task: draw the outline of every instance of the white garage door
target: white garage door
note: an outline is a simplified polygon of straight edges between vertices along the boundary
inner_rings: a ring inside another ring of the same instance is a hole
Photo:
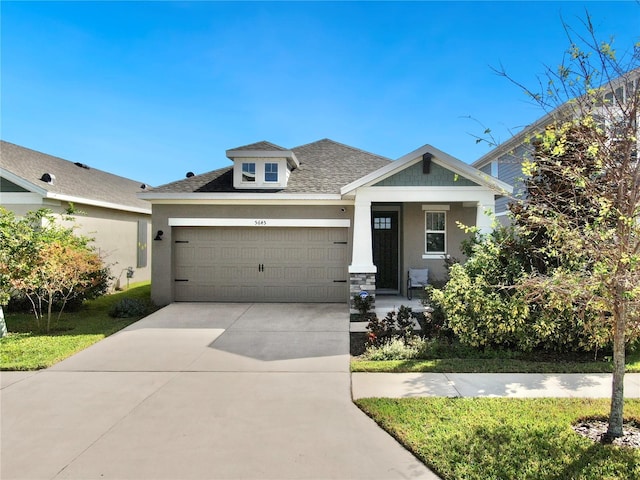
[[[261,228],[241,227],[173,227],[175,301],[285,302],[346,302],[348,296],[347,251],[347,228],[311,228],[265,227]]]

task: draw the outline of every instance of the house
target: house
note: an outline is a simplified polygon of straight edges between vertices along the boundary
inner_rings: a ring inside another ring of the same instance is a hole
[[[373,295],[384,293],[405,294],[407,268],[430,268],[430,278],[444,277],[444,258],[462,256],[459,246],[466,234],[455,224],[475,225],[484,230],[491,229],[491,218],[485,214],[495,208],[496,197],[512,191],[510,186],[429,145],[425,145],[395,161],[327,139],[323,140],[289,149],[265,141],[226,150],[231,166],[200,175],[188,174],[185,179],[140,193],[139,197],[151,202],[153,213],[153,249],[152,300],[160,306],[175,301],[285,302],[346,302],[354,295],[364,290]]]
[[[135,194],[146,187],[139,182],[108,173],[79,162],[73,162],[39,152],[0,140],[0,205],[20,216],[29,211],[47,208],[59,215],[74,209],[78,233],[94,238],[94,245],[115,277],[116,285],[126,285],[128,268],[133,274],[132,281],[151,280],[149,241],[151,229],[151,209],[148,203],[138,198]]]
[[[605,84],[600,90],[600,100],[594,104],[594,96],[579,96],[571,101],[559,106],[490,151],[471,165],[487,174],[499,179],[513,187],[513,197],[520,198],[526,196],[522,166],[524,161],[533,159],[534,148],[532,140],[538,134],[544,131],[547,126],[564,119],[575,118],[584,113],[590,113],[609,134],[612,139],[616,138],[616,122],[621,120],[620,114],[621,108],[630,109],[634,103],[633,98],[638,96],[640,91],[640,69],[635,69]],[[504,225],[510,222],[507,217],[510,198],[503,196],[496,201],[496,216]],[[640,146],[640,134],[636,136]]]

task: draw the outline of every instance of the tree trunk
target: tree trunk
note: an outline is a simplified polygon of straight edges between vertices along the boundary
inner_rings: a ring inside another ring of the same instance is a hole
[[[608,429],[603,439],[604,443],[610,443],[614,439],[623,436],[624,379],[625,367],[625,335],[626,313],[626,306],[624,300],[621,300],[614,313],[615,317],[614,334],[613,357],[612,393]]]

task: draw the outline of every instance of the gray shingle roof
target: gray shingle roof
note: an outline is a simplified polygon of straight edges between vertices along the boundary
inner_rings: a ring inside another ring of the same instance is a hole
[[[86,166],[79,162],[76,163],[29,149],[4,141],[0,141],[0,167],[28,182],[53,194],[68,196],[95,202],[108,203],[124,207],[151,210],[148,202],[137,198],[136,194],[141,191],[142,182],[129,179]],[[40,179],[46,173],[54,175],[55,179],[51,185]]]
[[[277,151],[284,151],[288,150],[284,148],[266,141],[261,141],[255,143],[230,149],[234,151],[241,150],[248,150]]]
[[[239,190],[233,188],[233,170],[232,166],[210,172],[161,186],[152,190],[153,193],[188,193],[217,192],[272,193],[276,192],[289,193],[340,194],[340,188],[375,170],[388,164],[391,160],[387,158],[361,150],[327,139],[317,141],[291,149],[300,162],[300,166],[291,172],[286,189],[276,190]],[[242,147],[233,150],[250,149],[256,149],[256,144]]]

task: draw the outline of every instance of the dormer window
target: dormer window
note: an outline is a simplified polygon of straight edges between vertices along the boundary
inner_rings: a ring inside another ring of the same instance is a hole
[[[278,164],[276,163],[266,163],[265,166],[265,179],[264,177],[265,182],[273,182],[277,183],[279,181],[278,176]]]
[[[293,152],[265,141],[226,151],[226,155],[234,162],[233,175],[233,186],[237,189],[274,191],[286,188],[291,172],[301,165]]]
[[[256,164],[252,162],[248,163],[242,163],[242,182],[256,182]]]

